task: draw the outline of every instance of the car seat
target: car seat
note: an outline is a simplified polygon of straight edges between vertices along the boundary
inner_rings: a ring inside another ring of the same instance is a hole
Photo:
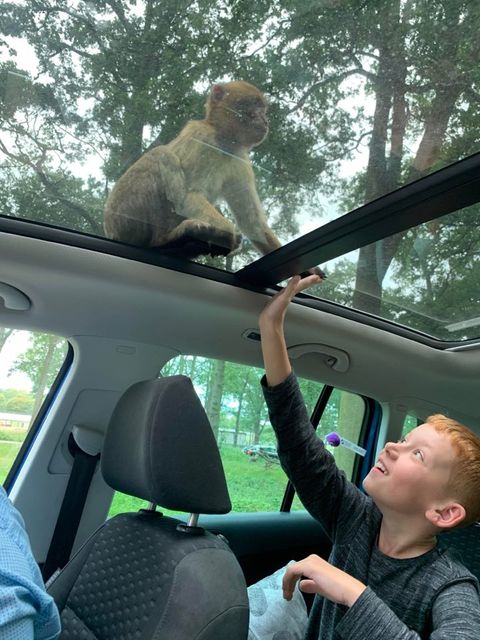
[[[446,532],[439,535],[439,539],[443,546],[447,547],[450,553],[455,557],[480,580],[480,524],[476,523],[467,527]]]
[[[198,514],[221,514],[229,511],[231,506],[220,456],[208,419],[189,378],[181,375],[135,383],[120,398],[108,426],[101,458],[101,470],[106,481],[113,489],[151,502],[150,508],[113,517],[97,530],[54,579],[48,589],[59,607],[62,625],[61,640],[246,640],[248,633],[248,602],[245,580],[240,566],[224,539],[198,526]],[[191,514],[187,523],[156,511],[154,505]]]

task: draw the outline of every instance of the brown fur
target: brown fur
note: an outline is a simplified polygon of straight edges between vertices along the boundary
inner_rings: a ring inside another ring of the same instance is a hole
[[[174,141],[164,146],[159,146],[146,153],[121,176],[107,199],[104,215],[106,237],[140,246],[151,247],[175,248],[175,253],[190,257],[205,254],[227,254],[239,246],[241,239],[233,224],[224,217],[214,205],[219,201],[226,200],[242,233],[246,235],[260,253],[266,254],[282,245],[268,225],[263,208],[257,193],[254,174],[248,153],[253,147],[261,143],[268,131],[265,97],[257,88],[242,80],[213,86],[206,104],[206,119],[198,121],[189,121]]]

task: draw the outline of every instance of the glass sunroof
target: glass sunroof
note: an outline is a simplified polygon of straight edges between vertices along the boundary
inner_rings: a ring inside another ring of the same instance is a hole
[[[16,0],[3,4],[0,25],[0,215],[41,222],[236,271],[274,249],[369,202],[480,150],[479,3],[472,0],[357,1],[353,0],[251,2],[247,0],[168,0],[111,0],[88,2],[81,0]],[[326,265],[330,278],[323,291],[333,300],[377,314],[443,339],[462,340],[477,335],[474,283],[476,270],[476,209],[472,208],[445,222],[425,224],[398,239],[392,238]],[[470,232],[462,240],[463,217],[471,222]]]
[[[460,341],[480,339],[480,205],[476,204],[362,248],[322,265],[329,276],[325,282],[309,291],[314,295],[359,310],[367,312],[444,341]]]

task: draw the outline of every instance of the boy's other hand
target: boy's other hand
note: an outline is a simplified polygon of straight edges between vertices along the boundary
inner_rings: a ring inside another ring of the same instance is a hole
[[[283,595],[286,600],[291,600],[296,584],[300,580],[300,589],[307,593],[316,593],[336,603],[351,607],[367,587],[354,577],[335,567],[317,555],[310,555],[302,561],[289,565],[283,579]]]
[[[299,293],[309,287],[322,282],[322,278],[318,275],[313,274],[303,278],[296,276],[292,277],[284,288],[277,292],[269,301],[260,315],[259,320],[259,324],[261,329],[271,325],[277,326],[282,324],[289,304],[294,297]]]

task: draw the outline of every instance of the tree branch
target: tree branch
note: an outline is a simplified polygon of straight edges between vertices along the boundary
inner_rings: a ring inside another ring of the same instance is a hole
[[[333,76],[328,77],[315,83],[305,91],[301,97],[293,107],[287,111],[287,115],[288,115],[302,108],[312,93],[313,93],[320,87],[335,82],[340,83],[347,78],[353,75],[362,75],[371,79],[376,79],[376,76],[360,67],[361,68],[355,68]]]
[[[47,148],[36,140],[38,146],[42,152],[40,159],[35,162],[30,159],[28,155],[20,153],[16,154],[10,151],[0,138],[0,150],[9,158],[21,165],[32,169],[48,192],[61,203],[65,205],[82,218],[89,224],[93,233],[100,235],[101,229],[96,221],[83,206],[67,198],[60,190],[55,182],[51,180],[43,169],[43,165],[46,159],[47,153]]]

